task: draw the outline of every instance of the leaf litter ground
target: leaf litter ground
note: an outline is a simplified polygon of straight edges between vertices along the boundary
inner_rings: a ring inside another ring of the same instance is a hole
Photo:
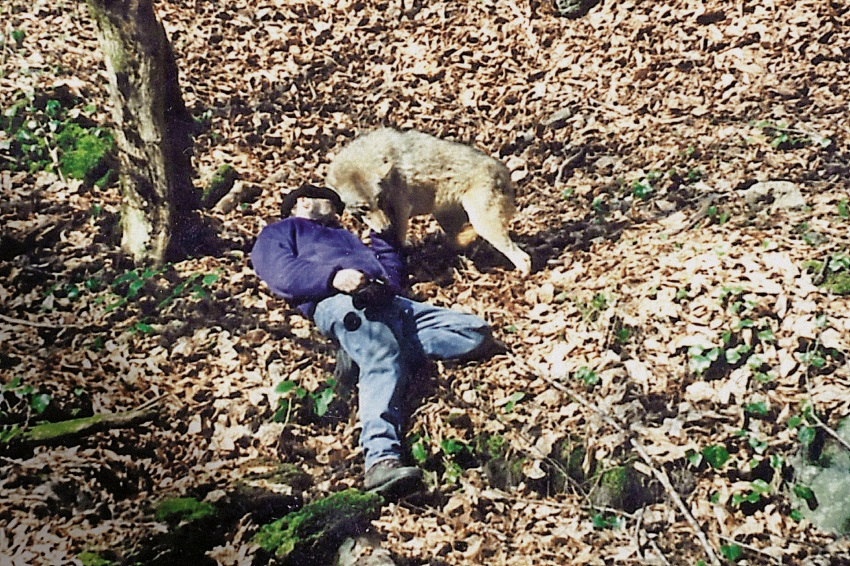
[[[833,428],[848,415],[848,299],[820,289],[809,263],[848,255],[848,8],[837,2],[604,2],[576,21],[557,17],[554,7],[536,2],[421,3],[407,0],[369,5],[357,2],[161,3],[156,7],[176,50],[185,100],[206,130],[196,140],[194,160],[199,188],[225,163],[237,168],[240,184],[260,190],[258,199],[228,211],[207,213],[228,245],[217,255],[184,261],[159,274],[139,274],[136,295],[114,282],[128,271],[116,259],[113,228],[119,200],[116,188],[91,186],[52,174],[0,171],[4,243],[26,243],[23,255],[4,251],[2,273],[2,382],[30,385],[39,391],[4,394],[8,419],[34,420],[127,410],[159,397],[163,415],[156,422],[88,437],[71,446],[45,447],[3,457],[1,554],[10,564],[70,563],[85,551],[123,553],[168,526],[154,518],[158,500],[186,495],[217,502],[229,485],[281,461],[295,464],[313,477],[307,500],[357,485],[362,472],[350,400],[342,399],[323,419],[295,410],[287,424],[274,421],[284,380],[316,392],[334,367],[330,345],[256,280],[246,258],[254,235],[275,217],[281,189],[321,179],[332,154],[357,133],[379,125],[414,128],[478,146],[507,163],[518,186],[517,240],[536,257],[537,272],[521,280],[482,244],[458,259],[446,253],[427,218],[415,222],[412,262],[418,297],[485,316],[511,348],[511,355],[472,365],[440,364],[424,370],[423,400],[410,418],[441,494],[426,501],[387,506],[374,526],[399,564],[693,563],[706,557],[692,528],[658,485],[642,486],[657,495],[635,510],[612,509],[584,495],[590,486],[553,481],[555,447],[572,438],[586,449],[579,467],[609,469],[628,462],[646,478],[653,471],[630,451],[629,436],[641,440],[656,467],[668,474],[715,549],[739,547],[749,564],[847,559],[847,541],[791,517],[789,477],[764,473],[777,458],[793,458],[802,426],[788,426],[810,406]],[[4,111],[22,93],[70,92],[93,105],[98,121],[108,125],[105,72],[88,15],[79,3],[13,1],[4,12],[1,89]],[[515,485],[504,485],[479,461],[448,482],[445,449],[483,436],[501,439],[520,468]],[[257,549],[248,542],[257,525],[245,520],[209,555],[222,564],[250,563]],[[751,194],[753,182],[792,182],[806,205],[790,209]],[[731,457],[716,469],[694,459],[721,445]],[[47,409],[32,400],[50,394]],[[620,423],[612,427],[596,409]]]

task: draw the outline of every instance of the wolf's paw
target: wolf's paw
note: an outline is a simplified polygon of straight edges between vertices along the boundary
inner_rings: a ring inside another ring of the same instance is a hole
[[[514,265],[517,271],[519,271],[521,275],[526,276],[531,273],[532,263],[530,256],[524,252],[520,252],[509,258]]]

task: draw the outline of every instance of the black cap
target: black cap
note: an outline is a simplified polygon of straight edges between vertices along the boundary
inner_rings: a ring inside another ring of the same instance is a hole
[[[306,183],[285,195],[281,207],[281,217],[288,217],[298,198],[302,197],[326,199],[331,201],[338,215],[341,215],[345,206],[339,195],[334,191],[327,187],[313,185]]]

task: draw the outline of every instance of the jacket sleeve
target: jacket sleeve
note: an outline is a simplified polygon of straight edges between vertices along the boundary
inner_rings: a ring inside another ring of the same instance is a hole
[[[271,225],[262,230],[251,252],[252,263],[257,274],[269,287],[274,293],[296,304],[308,301],[313,301],[328,297],[336,293],[330,283],[340,266],[298,256],[294,230],[291,226],[283,228],[279,226]]]
[[[377,233],[373,231],[370,234],[371,248],[387,275],[388,283],[395,288],[395,292],[400,292],[405,288],[408,283],[408,276],[405,258],[403,254],[401,244],[397,236],[391,232]]]

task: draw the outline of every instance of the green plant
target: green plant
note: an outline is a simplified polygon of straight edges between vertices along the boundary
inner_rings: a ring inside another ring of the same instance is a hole
[[[757,504],[770,493],[770,487],[768,483],[761,479],[756,479],[749,483],[749,489],[733,494],[731,498],[731,502],[733,506],[739,506],[743,503]]]
[[[804,448],[810,447],[814,442],[817,436],[817,419],[814,413],[813,407],[807,402],[801,408],[800,413],[789,418],[787,424],[789,429],[797,431],[797,439]]]
[[[742,557],[743,553],[742,549],[739,545],[735,544],[731,544],[727,545],[722,545],[720,548],[720,553],[725,559],[733,562],[738,560]]]
[[[591,516],[591,520],[594,528],[598,530],[607,529],[619,529],[623,527],[625,523],[622,517],[609,513],[593,513]]]
[[[430,436],[415,434],[410,438],[411,448],[411,455],[416,463],[421,466],[425,464],[430,457],[430,447],[431,440]]]
[[[698,375],[702,375],[720,358],[721,348],[717,347],[706,348],[700,345],[695,345],[690,347],[688,351],[689,365],[689,369]]]
[[[109,165],[114,161],[112,137],[108,131],[95,125],[86,106],[81,106],[78,100],[63,96],[59,99],[49,98],[41,94],[21,98],[4,110],[0,126],[7,136],[6,141],[0,143],[1,166],[16,171],[57,171],[68,177],[102,185],[115,177]]]
[[[755,403],[750,403],[745,406],[745,412],[750,415],[761,417],[767,416],[769,411],[765,402],[757,402]]]
[[[768,142],[771,147],[781,150],[787,150],[801,148],[812,144],[816,144],[823,148],[827,148],[833,143],[831,139],[816,133],[803,131],[798,129],[791,128],[783,123],[775,123],[768,121],[759,121],[754,123],[755,127],[761,129],[764,135],[768,138]]]
[[[575,302],[577,308],[586,322],[594,322],[598,320],[600,316],[609,306],[608,298],[604,293],[600,292],[594,295],[589,302],[583,299],[576,299]]]
[[[335,537],[345,536],[349,531],[362,532],[363,526],[380,514],[380,510],[383,500],[380,495],[372,493],[362,493],[355,489],[348,489],[309,503],[299,510],[288,514],[274,522],[263,525],[251,540],[267,551],[287,563],[300,564],[308,564],[308,555],[310,563],[331,563],[331,558],[323,555],[330,549],[335,552],[338,544],[326,544]],[[303,551],[297,559],[286,560],[299,550]]]
[[[646,200],[655,190],[655,183],[664,176],[662,172],[656,170],[652,170],[643,177],[632,182],[630,186],[630,190],[632,195],[642,200]]]
[[[846,295],[850,294],[850,256],[842,253],[833,253],[824,261],[808,261],[803,264],[809,273],[816,274],[817,278],[815,281],[818,285],[835,294],[840,295]]]
[[[586,366],[581,366],[574,374],[575,378],[582,381],[588,388],[592,388],[599,383],[600,379],[597,373]]]
[[[741,430],[736,433],[736,435],[747,440],[748,445],[757,455],[763,455],[768,447],[767,442],[763,441],[755,434],[747,430]]]
[[[703,459],[714,469],[720,469],[729,460],[730,456],[726,447],[722,445],[711,445],[704,448],[703,449],[700,454]]]
[[[728,210],[719,207],[715,205],[711,205],[707,210],[706,214],[712,221],[717,223],[721,225],[727,222],[730,216]]]
[[[456,484],[463,474],[464,468],[464,463],[468,462],[472,456],[472,450],[468,444],[458,439],[444,439],[440,445],[440,449],[443,455],[442,459],[444,468],[443,479],[447,484]]]
[[[83,566],[111,566],[114,562],[102,557],[97,553],[89,551],[84,551],[77,555],[78,560],[82,563]]]
[[[0,440],[7,441],[17,436],[20,431],[20,425],[26,424],[35,417],[43,414],[53,401],[51,395],[43,392],[37,387],[24,383],[21,377],[16,376],[7,383],[0,385],[0,422],[4,422]]]
[[[793,485],[793,493],[797,496],[806,501],[813,501],[815,497],[813,490],[809,487],[804,485],[798,484]]]
[[[218,272],[208,273],[192,273],[184,277],[176,273],[171,263],[159,268],[135,268],[118,275],[110,282],[101,274],[63,284],[57,284],[48,289],[48,293],[74,300],[86,293],[97,295],[93,301],[97,304],[105,304],[105,311],[109,313],[132,307],[139,310],[138,316],[132,319],[125,328],[131,332],[152,333],[158,329],[151,321],[159,315],[170,305],[180,300],[187,299],[198,301],[210,296],[212,289],[221,276]]]
[[[687,184],[695,183],[703,179],[705,175],[703,171],[697,168],[692,168],[687,171],[684,179]]]
[[[632,334],[632,332],[629,328],[624,326],[619,326],[615,331],[615,335],[616,339],[619,344],[626,344],[630,338]]]
[[[849,199],[845,198],[838,202],[837,209],[838,213],[840,217],[846,220],[850,219],[850,206],[848,206],[848,200]]]
[[[317,417],[324,417],[328,412],[331,404],[336,397],[336,380],[330,379],[311,393],[291,380],[282,381],[275,387],[275,392],[282,394],[278,401],[278,407],[273,417],[273,421],[285,424],[289,422],[293,412],[306,403],[309,411]]]
[[[828,238],[810,227],[808,222],[803,222],[794,226],[793,231],[800,236],[801,239],[810,246],[816,246],[824,243]]]
[[[525,393],[521,392],[515,392],[509,396],[508,400],[505,404],[503,409],[505,413],[511,413],[514,409],[516,404],[525,398]]]
[[[653,187],[648,181],[644,180],[642,181],[635,181],[632,183],[631,190],[634,196],[643,200],[647,199],[653,193]]]
[[[609,212],[609,208],[606,202],[604,196],[598,196],[593,199],[590,206],[592,210],[600,216],[605,216]]]

